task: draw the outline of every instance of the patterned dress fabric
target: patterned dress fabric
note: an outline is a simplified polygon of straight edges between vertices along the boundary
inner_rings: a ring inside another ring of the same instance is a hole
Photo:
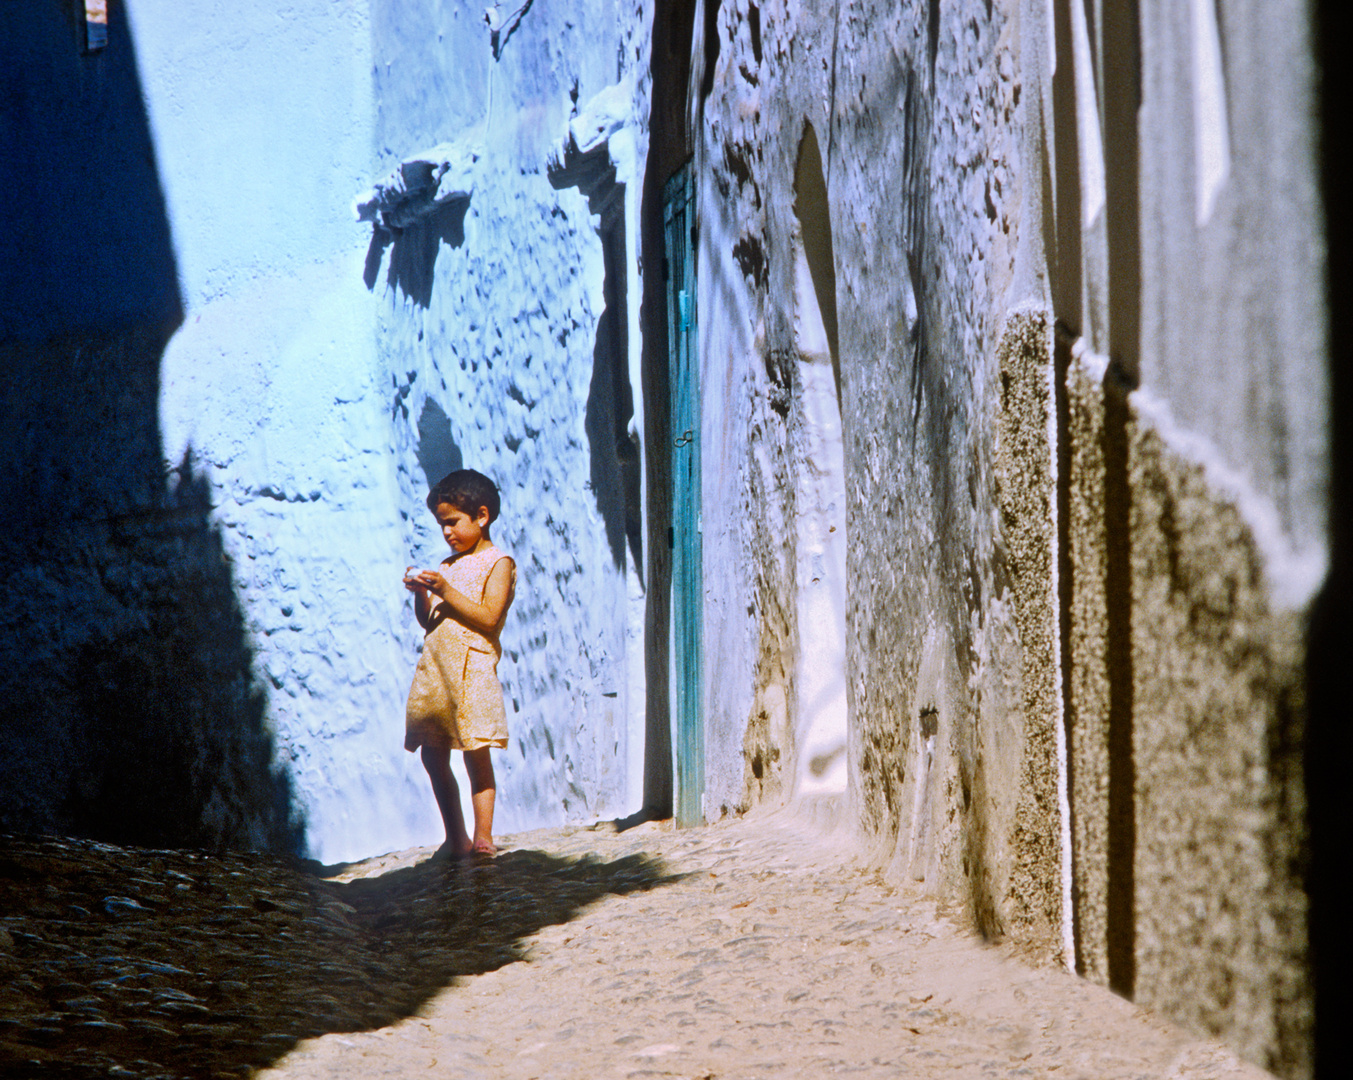
[[[485,746],[506,747],[508,736],[503,696],[496,669],[501,653],[499,638],[501,623],[490,636],[478,633],[454,619],[447,604],[433,596],[428,629],[413,680],[406,709],[405,749],[412,752],[424,745],[470,751]],[[449,557],[440,569],[450,586],[476,602],[482,602],[487,582],[496,563],[508,555],[491,545],[482,551]]]

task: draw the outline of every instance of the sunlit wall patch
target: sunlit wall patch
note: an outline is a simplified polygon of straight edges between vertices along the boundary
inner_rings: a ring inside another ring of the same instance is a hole
[[[108,31],[107,0],[83,0],[84,13],[83,50],[86,54],[100,51],[107,45]]]
[[[1089,33],[1084,8],[1078,1],[1070,4],[1077,130],[1078,138],[1083,228],[1090,229],[1097,219],[1106,202],[1106,183],[1102,134]]]
[[[1210,217],[1217,197],[1229,174],[1230,156],[1226,96],[1220,37],[1214,0],[1192,0],[1192,48],[1196,194],[1196,224],[1201,227]]]

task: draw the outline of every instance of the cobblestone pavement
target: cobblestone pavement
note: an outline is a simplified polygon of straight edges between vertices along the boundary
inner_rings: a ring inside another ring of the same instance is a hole
[[[266,1065],[267,1078],[439,1076],[477,1078],[856,1076],[1255,1080],[1268,1075],[1056,967],[1028,967],[1006,946],[989,946],[936,915],[932,903],[890,885],[857,858],[783,815],[677,832],[665,824],[549,830],[505,838],[502,855],[465,864],[430,864],[423,849],[323,871],[247,857],[125,850],[75,841],[0,839],[0,1074],[8,1076],[245,1076]]]

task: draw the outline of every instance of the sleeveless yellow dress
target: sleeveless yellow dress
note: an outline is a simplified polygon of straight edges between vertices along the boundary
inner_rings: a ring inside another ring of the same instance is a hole
[[[445,602],[433,596],[423,651],[416,667],[406,707],[405,749],[411,752],[424,745],[461,750],[507,746],[508,734],[503,696],[495,669],[502,653],[499,641],[501,622],[491,635],[481,634],[455,620]],[[441,572],[452,588],[480,603],[491,571],[506,554],[492,545],[478,552],[452,556],[443,562]],[[512,569],[514,589],[516,571]]]

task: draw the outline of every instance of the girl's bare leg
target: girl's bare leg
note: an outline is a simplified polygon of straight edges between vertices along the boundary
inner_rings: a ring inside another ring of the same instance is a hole
[[[433,792],[443,819],[447,837],[446,846],[453,855],[467,855],[473,848],[467,832],[457,784],[450,767],[450,749],[423,745],[421,752],[421,758],[430,779]]]
[[[497,850],[492,838],[492,829],[496,789],[496,784],[489,746],[464,751],[464,760],[471,787],[471,798],[475,822],[473,845],[473,851],[493,855]]]

